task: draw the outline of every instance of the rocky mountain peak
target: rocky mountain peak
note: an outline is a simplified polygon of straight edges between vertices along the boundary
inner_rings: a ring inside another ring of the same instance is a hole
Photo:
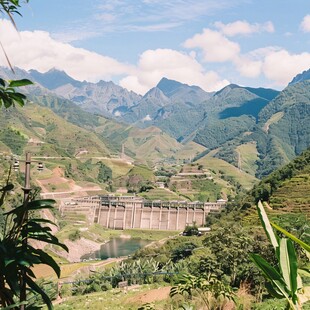
[[[76,80],[71,77],[64,71],[59,70],[55,68],[53,68],[48,71],[44,73],[34,70],[30,70],[29,73],[33,79],[46,88],[52,90],[67,84],[70,84],[76,87],[81,86],[82,82]]]
[[[181,87],[184,86],[188,86],[188,85],[180,83],[180,82],[173,80],[168,79],[164,77],[160,81],[157,85],[156,87],[162,91],[168,97],[176,91]]]
[[[297,74],[289,84],[290,85],[295,84],[299,82],[305,81],[306,80],[310,80],[310,69],[306,70],[299,74]]]

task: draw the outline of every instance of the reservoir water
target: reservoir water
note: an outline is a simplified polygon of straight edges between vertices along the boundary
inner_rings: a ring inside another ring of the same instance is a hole
[[[151,242],[147,240],[137,239],[131,238],[133,239],[119,238],[113,238],[108,242],[102,245],[100,250],[93,253],[88,254],[81,257],[81,259],[102,259],[113,258],[123,256],[127,256],[133,254],[134,252],[150,243]]]

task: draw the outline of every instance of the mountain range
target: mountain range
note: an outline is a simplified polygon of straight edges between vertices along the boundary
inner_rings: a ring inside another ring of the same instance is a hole
[[[209,93],[197,86],[192,86],[164,78],[143,96],[127,90],[111,82],[100,81],[95,83],[77,81],[64,72],[54,69],[42,74],[32,69],[28,72],[18,69],[15,76],[8,70],[1,68],[0,74],[5,78],[29,78],[37,83],[33,86],[28,87],[25,91],[36,107],[32,112],[39,115],[45,115],[45,124],[43,117],[34,121],[34,115],[28,116],[35,130],[30,134],[29,119],[22,114],[11,118],[18,117],[20,125],[18,130],[24,136],[39,139],[55,147],[63,148],[63,144],[56,142],[60,137],[55,127],[74,133],[74,139],[70,138],[71,149],[67,146],[65,153],[75,154],[80,149],[97,149],[109,156],[120,151],[123,145],[128,156],[153,164],[164,159],[202,158],[212,151],[213,157],[221,159],[252,175],[259,177],[266,175],[287,162],[308,147],[310,142],[309,121],[310,84],[308,71],[299,75],[282,91],[264,88],[245,87],[231,84],[214,93]],[[3,119],[4,124],[13,131],[18,127]],[[87,145],[81,141],[87,139]]]

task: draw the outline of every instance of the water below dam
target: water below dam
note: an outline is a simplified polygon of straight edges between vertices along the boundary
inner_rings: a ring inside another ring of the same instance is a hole
[[[109,258],[113,258],[123,256],[127,256],[133,254],[134,252],[150,243],[152,241],[147,240],[131,238],[130,239],[122,238],[113,238],[108,242],[102,245],[100,250],[93,253],[88,254],[81,257],[81,259],[101,259],[103,260]]]

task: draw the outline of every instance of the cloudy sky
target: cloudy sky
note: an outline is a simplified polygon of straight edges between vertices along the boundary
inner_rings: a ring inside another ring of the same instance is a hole
[[[0,40],[10,58],[13,65],[27,70],[34,69],[44,72],[54,68],[63,70],[76,79],[95,82],[101,79],[113,81],[130,90],[143,94],[165,77],[192,85],[197,85],[208,91],[218,90],[229,83],[256,87],[260,86],[283,89],[295,75],[310,68],[310,0],[122,0],[30,0],[29,4],[24,4],[22,11],[23,18],[15,17],[19,33],[14,29],[8,20],[2,19],[0,23]],[[2,53],[0,53],[0,65],[7,65]]]

